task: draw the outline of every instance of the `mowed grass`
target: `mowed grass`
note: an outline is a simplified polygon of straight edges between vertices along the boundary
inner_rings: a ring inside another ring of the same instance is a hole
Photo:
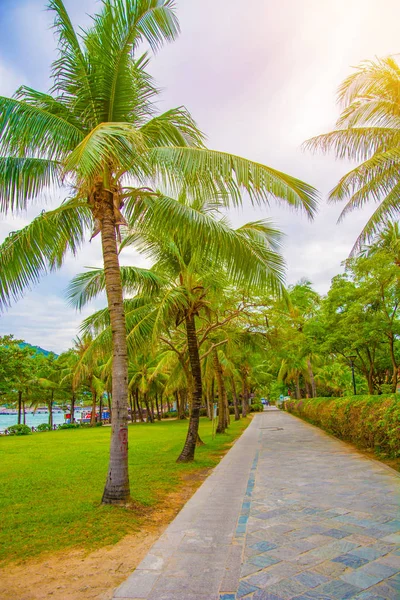
[[[129,471],[134,508],[106,506],[100,504],[108,466],[110,427],[45,432],[28,436],[0,438],[0,561],[18,560],[36,556],[43,552],[75,547],[90,549],[117,542],[126,534],[140,528],[146,507],[154,507],[181,484],[181,474],[193,472],[216,465],[224,448],[237,437],[249,423],[247,419],[231,423],[228,433],[212,439],[211,422],[207,419],[201,419],[200,435],[205,444],[197,449],[195,463],[177,465],[176,460],[184,443],[188,421],[165,421],[152,424],[136,424],[129,426]]]

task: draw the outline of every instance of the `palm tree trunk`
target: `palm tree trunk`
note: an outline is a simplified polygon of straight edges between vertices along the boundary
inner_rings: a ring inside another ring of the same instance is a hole
[[[119,264],[115,222],[113,199],[113,193],[104,191],[103,196],[102,226],[101,230],[106,292],[112,332],[112,350],[113,354],[112,369],[112,430],[111,435],[109,469],[101,502],[109,504],[124,502],[129,498],[130,494],[128,466],[128,410],[128,370],[126,330],[120,269]]]
[[[75,411],[75,395],[73,392],[71,400],[71,423],[74,423],[75,421],[74,415]]]
[[[233,375],[231,378],[231,382],[233,399],[234,408],[235,420],[240,420],[240,415],[237,396],[236,387]]]
[[[193,314],[187,314],[185,320],[187,338],[189,355],[193,384],[192,403],[188,430],[186,440],[183,449],[176,462],[188,462],[194,459],[196,444],[198,437],[200,411],[202,399],[202,382],[201,367],[196,329],[195,318]]]
[[[186,419],[185,410],[185,404],[186,404],[184,392],[181,389],[177,394],[177,405],[178,419],[180,420],[184,420]]]
[[[54,391],[52,390],[50,399],[48,407],[49,409],[49,416],[48,423],[52,430],[53,428],[53,405],[54,395]]]
[[[310,359],[308,357],[307,364],[310,381],[311,387],[311,397],[313,398],[317,397],[317,392],[315,380],[311,363]]]
[[[226,392],[223,380],[222,368],[218,358],[218,354],[216,349],[214,349],[213,354],[213,360],[214,370],[216,378],[218,390],[218,422],[217,426],[216,433],[224,433],[226,428]]]
[[[110,417],[110,421],[111,423],[112,415],[111,397],[111,396],[109,391],[107,391],[107,398],[109,413]]]
[[[249,391],[247,385],[247,380],[246,376],[244,376],[242,384],[242,417],[246,417],[249,409],[249,401],[248,403],[249,397]]]
[[[22,404],[22,391],[18,391],[18,424],[21,424],[21,420]]]
[[[91,390],[92,394],[92,400],[91,419],[91,426],[94,426],[96,422],[96,406],[97,400],[96,393],[93,389]]]
[[[138,388],[136,388],[135,393],[135,399],[139,417],[140,422],[144,422],[144,419],[142,409],[140,405],[139,396],[139,392]]]
[[[296,395],[296,399],[301,399],[301,395],[299,379],[299,375],[298,373],[296,374],[295,383]]]
[[[103,396],[101,393],[99,400],[99,421],[101,425],[102,423],[102,417],[103,403],[102,398],[103,400]]]
[[[146,410],[146,421],[151,423],[155,422],[154,421],[151,409],[147,398],[147,394],[145,392],[143,395],[143,399],[145,404]]]
[[[135,422],[135,406],[134,397],[132,393],[129,393],[129,399],[130,409],[131,421],[132,423]]]
[[[155,394],[155,400],[157,415],[157,420],[160,421],[161,421],[161,416],[159,407],[158,396],[157,391]]]

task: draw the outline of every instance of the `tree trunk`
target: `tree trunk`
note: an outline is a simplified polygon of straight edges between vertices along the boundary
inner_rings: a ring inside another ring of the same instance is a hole
[[[94,426],[96,423],[96,408],[97,400],[96,393],[93,389],[91,390],[92,396],[92,400],[91,419],[91,426]]]
[[[231,383],[234,407],[235,421],[240,420],[240,415],[238,403],[238,399],[236,389],[235,381],[233,375],[231,378]]]
[[[139,396],[139,391],[137,388],[135,391],[135,396],[136,404],[138,412],[140,422],[144,422],[144,419],[142,409],[140,405]]]
[[[296,398],[297,399],[301,399],[301,395],[299,379],[299,374],[296,374],[295,382]]]
[[[114,200],[112,192],[103,191],[102,229],[101,229],[105,282],[112,334],[112,350],[113,354],[112,367],[112,426],[110,446],[110,456],[108,473],[102,498],[102,502],[107,504],[124,502],[129,498],[130,494],[128,466],[128,410],[128,370],[126,330],[120,269],[119,264],[114,212]]]
[[[225,433],[227,419],[226,418],[226,393],[225,386],[223,381],[223,377],[222,368],[218,358],[218,354],[216,348],[213,351],[213,362],[214,370],[216,378],[218,390],[218,422],[216,430],[216,433]]]
[[[145,392],[143,395],[143,399],[145,404],[146,410],[146,421],[152,423],[154,421],[151,409],[147,398],[147,394]]]
[[[248,403],[249,397],[249,391],[247,385],[247,380],[246,375],[243,379],[242,386],[242,417],[246,417],[249,409],[249,401]]]
[[[310,378],[311,392],[311,397],[313,398],[317,397],[317,392],[315,380],[311,363],[310,359],[308,359],[307,363],[309,378]]]
[[[99,422],[102,423],[102,419],[103,401],[103,396],[104,395],[100,394],[99,403]]]
[[[107,392],[107,397],[108,407],[110,418],[110,423],[112,419],[112,409],[111,400],[111,396],[108,390]]]
[[[159,407],[158,396],[157,391],[155,395],[155,400],[157,415],[157,420],[160,421],[161,421],[161,416]]]
[[[181,389],[177,394],[177,405],[178,419],[181,420],[186,420],[185,409],[186,402],[184,393]]]
[[[20,424],[21,424],[22,403],[22,391],[18,391],[18,418],[17,423]]]
[[[54,391],[52,390],[48,408],[49,408],[49,416],[48,423],[52,430],[53,428],[53,407]]]
[[[75,421],[74,412],[75,414],[75,395],[73,392],[71,400],[71,409],[70,407],[71,415],[71,423],[74,423]]]
[[[131,420],[132,424],[136,419],[135,418],[135,408],[134,403],[135,405],[134,398],[134,397],[132,393],[129,393],[129,400],[130,408]]]
[[[395,356],[394,345],[394,335],[391,333],[389,336],[389,340],[390,352],[392,364],[392,393],[396,393],[398,377],[398,368]]]
[[[23,424],[26,425],[26,411],[25,402],[23,399],[22,404],[23,421]]]
[[[194,315],[187,314],[185,320],[189,355],[192,378],[193,382],[192,403],[188,430],[186,439],[183,450],[177,460],[179,462],[188,462],[194,459],[196,444],[198,437],[200,410],[202,399],[202,384],[201,367],[196,329],[195,320]]]

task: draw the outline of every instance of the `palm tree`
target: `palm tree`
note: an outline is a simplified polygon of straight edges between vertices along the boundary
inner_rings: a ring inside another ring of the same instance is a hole
[[[353,74],[346,79],[339,88],[338,98],[342,106],[342,111],[334,131],[311,139],[305,145],[311,149],[326,152],[332,151],[339,157],[362,162],[343,177],[330,193],[329,201],[339,201],[347,199],[347,203],[340,216],[339,222],[350,212],[371,200],[379,205],[368,221],[353,247],[352,254],[361,247],[364,242],[374,236],[387,221],[398,217],[400,202],[400,66],[393,57],[362,63]]]
[[[55,14],[54,28],[58,38],[58,57],[52,68],[53,85],[48,94],[25,87],[20,88],[13,98],[0,98],[0,206],[3,212],[23,210],[40,197],[45,189],[63,186],[67,199],[56,209],[42,214],[24,229],[9,236],[0,248],[0,302],[4,306],[18,297],[45,272],[60,267],[67,252],[76,253],[89,232],[94,236],[100,233],[104,265],[105,286],[112,328],[113,359],[112,390],[112,428],[109,469],[103,496],[104,504],[125,501],[129,496],[127,423],[128,369],[123,299],[118,256],[119,229],[126,224],[126,217],[141,205],[149,189],[157,184],[169,189],[183,186],[191,194],[205,193],[225,204],[240,203],[242,190],[246,190],[254,203],[266,202],[274,197],[305,210],[312,217],[316,201],[315,190],[302,182],[272,169],[231,155],[204,149],[202,134],[185,108],[173,109],[156,116],[154,107],[158,91],[146,71],[148,56],[137,57],[138,45],[145,40],[153,50],[177,37],[179,28],[172,0],[104,0],[90,27],[76,34],[62,0],[49,0],[48,6]],[[159,213],[174,220],[173,205],[160,201]]]
[[[193,461],[198,436],[199,416],[203,393],[202,382],[200,348],[209,333],[222,324],[212,324],[198,337],[196,319],[202,310],[208,308],[210,303],[210,294],[223,294],[224,286],[240,285],[247,288],[269,288],[278,294],[282,291],[283,260],[278,252],[281,234],[266,220],[247,224],[235,230],[230,227],[226,219],[221,217],[214,203],[199,200],[191,201],[184,194],[174,201],[178,208],[174,212],[186,214],[186,222],[192,212],[200,225],[208,242],[197,244],[189,230],[181,225],[185,222],[182,217],[169,226],[169,232],[164,228],[164,236],[156,235],[148,225],[152,223],[150,215],[145,223],[137,222],[136,227],[124,240],[123,247],[134,244],[135,248],[153,261],[153,285],[157,279],[160,290],[147,302],[139,296],[126,302],[128,345],[140,351],[151,339],[157,345],[160,339],[176,352],[187,379],[191,411],[187,439],[178,461]],[[104,288],[105,280],[101,270],[95,270],[76,277],[70,287],[70,298],[79,307],[90,300]],[[184,354],[163,335],[174,324],[184,326],[186,350],[189,358],[189,370]],[[138,285],[137,268],[121,267],[122,281],[127,292]],[[89,325],[98,322],[101,328],[108,321],[108,316],[103,312],[89,321]],[[100,344],[105,344],[104,336],[110,333],[106,330],[100,340]]]

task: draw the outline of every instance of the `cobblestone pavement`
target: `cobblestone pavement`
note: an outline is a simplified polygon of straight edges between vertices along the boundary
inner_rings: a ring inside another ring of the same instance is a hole
[[[319,430],[285,413],[272,409],[256,416],[250,426],[168,528],[130,578],[117,589],[113,598],[143,600],[338,600],[352,598],[363,600],[400,600],[400,478],[394,471],[366,458]]]

